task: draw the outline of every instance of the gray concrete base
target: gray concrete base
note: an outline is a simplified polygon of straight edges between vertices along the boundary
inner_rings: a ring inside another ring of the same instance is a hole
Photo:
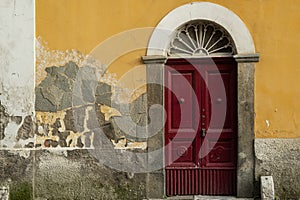
[[[22,152],[0,150],[0,197],[6,191],[1,190],[1,186],[5,185],[9,186],[9,193],[10,199],[32,199],[36,200],[47,199],[92,199],[99,200],[103,199],[120,200],[138,200],[146,198],[146,174],[129,174],[111,169],[100,163],[86,150],[58,151],[60,150],[39,150],[28,152],[29,154],[27,158],[19,156]]]
[[[271,175],[273,177],[275,190],[275,195],[281,199],[299,199],[300,197],[300,138],[288,139],[255,139],[255,178],[258,182],[261,176],[267,176]]]

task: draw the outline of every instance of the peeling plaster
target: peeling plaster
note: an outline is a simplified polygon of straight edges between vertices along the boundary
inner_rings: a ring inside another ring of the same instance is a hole
[[[19,129],[17,133],[17,135],[16,139],[18,140],[22,139],[24,140],[29,138],[33,138],[34,136],[35,128],[35,124],[31,116],[26,116],[23,121],[23,123]]]
[[[78,144],[78,140],[81,140],[83,147],[87,147],[85,143],[86,139],[90,140],[89,144],[93,144],[93,133],[88,136],[86,136],[87,133],[92,132],[88,127],[87,122],[89,119],[89,112],[94,108],[91,106],[87,106],[85,110],[83,118],[83,131],[77,132],[73,130],[77,128],[73,126],[70,130],[66,128],[66,120],[73,120],[71,119],[65,119],[67,111],[71,110],[73,108],[66,109],[61,111],[53,112],[43,112],[37,111],[36,116],[38,128],[38,134],[36,140],[36,145],[43,147],[51,147],[51,142],[58,142],[62,140],[60,136],[53,132],[55,128],[61,133],[57,134],[66,134],[65,142],[67,147],[76,147]],[[59,143],[60,147],[64,147],[60,145],[63,143]],[[60,122],[56,125],[57,120]]]
[[[5,114],[2,113],[0,117],[1,122],[0,133],[0,149],[20,148],[18,147],[24,148],[27,144],[28,140],[23,136],[17,139],[18,131],[21,127],[19,134],[23,134],[26,126],[21,124],[25,118],[28,119],[34,116],[34,56],[33,48],[34,28],[34,1],[30,0],[24,0],[20,1],[6,1],[1,3],[0,10],[0,23],[1,25],[0,32],[0,95],[1,109],[5,109]]]
[[[110,106],[100,105],[101,112],[104,114],[106,122],[107,121],[109,121],[111,117],[120,116],[121,116],[121,114],[117,109],[109,107]]]
[[[93,119],[98,118],[99,126],[107,137],[114,140],[113,144],[118,148],[129,149],[145,149],[146,143],[137,143],[126,138],[125,145],[118,141],[125,135],[116,126],[111,124],[114,117],[118,117],[122,116],[121,112],[117,109],[111,107],[111,102],[115,101],[117,108],[120,103],[128,103],[132,104],[131,109],[129,114],[135,114],[134,118],[137,123],[145,123],[145,120],[141,120],[141,115],[146,115],[144,98],[138,98],[145,94],[145,87],[142,87],[137,90],[132,92],[128,89],[116,86],[117,81],[114,74],[105,73],[98,82],[90,80],[89,73],[98,72],[98,63],[91,57],[85,60],[83,54],[78,55],[75,51],[67,51],[63,52],[50,50],[39,42],[38,44],[39,51],[37,60],[38,64],[37,72],[41,70],[47,72],[47,76],[42,77],[36,88],[36,118],[37,126],[36,147],[41,148],[93,148],[94,131],[88,127],[95,127],[96,124],[88,124],[91,116]],[[54,66],[48,67],[49,63],[54,64],[54,63],[65,64],[62,66]],[[63,99],[66,93],[70,98]],[[59,55],[52,58],[51,53]],[[78,57],[73,61],[73,56]],[[75,94],[71,95],[70,94],[75,90]],[[135,132],[131,135],[138,135]],[[65,81],[62,81],[63,77],[65,77]],[[136,132],[136,128],[132,131]]]
[[[1,138],[0,137],[1,143],[1,147],[8,148],[19,148],[26,147],[30,142],[34,142],[33,138],[34,136],[33,130],[35,125],[34,124],[32,120],[31,116],[26,116],[23,120],[21,116],[9,116],[7,112],[6,113],[6,108],[2,105],[0,100],[0,120],[1,128],[0,132]]]
[[[124,138],[120,140],[117,143],[113,140],[111,140],[114,146],[114,149],[118,149],[129,150],[135,149],[146,150],[147,148],[147,142],[129,142],[125,139],[127,138]]]

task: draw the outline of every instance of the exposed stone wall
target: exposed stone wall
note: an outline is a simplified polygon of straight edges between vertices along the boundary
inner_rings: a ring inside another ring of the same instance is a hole
[[[112,99],[112,86],[104,82],[97,81],[97,77],[93,77],[96,73],[96,69],[89,66],[79,67],[73,62],[69,62],[62,66],[58,67],[54,66],[46,68],[47,75],[36,88],[36,105],[35,103],[37,128],[36,129],[36,147],[62,147],[85,148],[92,148],[95,129],[100,128],[109,140],[118,148],[138,147],[145,148],[145,136],[138,136],[138,128],[146,125],[146,101],[145,94],[138,97],[128,104],[123,103]],[[131,126],[127,125],[129,120],[132,120]],[[128,130],[120,127],[131,127]]]
[[[300,197],[300,153],[300,139],[255,139],[255,178],[258,183],[260,176],[273,176],[275,189],[275,196],[281,199],[299,199]]]

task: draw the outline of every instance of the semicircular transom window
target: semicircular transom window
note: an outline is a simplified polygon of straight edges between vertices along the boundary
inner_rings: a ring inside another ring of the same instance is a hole
[[[170,43],[168,54],[171,56],[177,55],[200,56],[216,56],[234,55],[236,51],[234,43],[227,31],[221,26],[211,22],[207,21],[194,21],[184,25],[178,29]]]

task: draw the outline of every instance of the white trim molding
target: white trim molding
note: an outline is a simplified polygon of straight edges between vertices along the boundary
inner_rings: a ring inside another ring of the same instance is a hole
[[[254,44],[251,35],[246,26],[240,18],[234,13],[228,9],[222,6],[213,3],[205,2],[196,2],[181,6],[173,10],[166,15],[159,23],[154,30],[149,42],[147,53],[147,55],[158,55],[167,56],[167,51],[170,41],[177,29],[186,23],[195,20],[206,20],[211,21],[218,24],[224,28],[231,36],[235,44],[236,48],[237,54],[255,54],[255,49]]]

